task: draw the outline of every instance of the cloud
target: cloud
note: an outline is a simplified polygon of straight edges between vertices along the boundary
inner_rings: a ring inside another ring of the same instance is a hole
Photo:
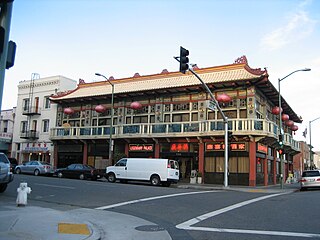
[[[285,26],[280,27],[276,29],[272,32],[267,34],[266,36],[262,38],[261,43],[262,47],[267,49],[274,50],[281,48],[290,43],[298,41],[303,39],[310,35],[313,31],[316,23],[317,22],[309,17],[307,12],[303,11],[299,11],[292,15],[288,20]]]

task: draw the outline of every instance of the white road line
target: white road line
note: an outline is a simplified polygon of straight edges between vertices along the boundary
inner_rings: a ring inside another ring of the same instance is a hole
[[[168,198],[173,197],[186,195],[199,194],[208,193],[217,192],[219,191],[213,190],[215,191],[210,191],[192,192],[182,193],[159,196],[140,199],[135,200],[119,203],[106,206],[104,206],[96,208],[94,209],[103,210],[104,210],[117,207],[131,204],[148,201],[160,199],[164,198]]]
[[[61,188],[70,189],[75,189],[75,187],[62,186],[56,185],[42,184],[36,183],[33,185],[37,185],[49,187]]]
[[[288,193],[277,193],[279,194],[274,194],[260,197],[229,206],[212,212],[204,214],[175,226],[179,229],[189,230],[202,231],[218,232],[237,233],[253,234],[268,235],[280,236],[297,237],[315,237],[319,238],[320,234],[304,233],[292,232],[270,231],[249,230],[243,229],[232,229],[220,228],[198,227],[191,227],[194,225],[209,218],[211,218],[229,211],[242,207],[246,205],[280,195],[286,194]]]

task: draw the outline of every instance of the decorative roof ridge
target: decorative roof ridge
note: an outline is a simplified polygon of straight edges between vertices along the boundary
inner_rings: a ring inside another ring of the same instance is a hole
[[[248,61],[245,55],[244,55],[240,57],[235,60],[234,64],[245,64],[244,68],[249,72],[256,75],[260,75],[267,74],[267,72],[266,68],[263,69],[265,69],[264,71],[259,68],[254,69],[252,68],[248,65]]]
[[[70,94],[78,90],[79,89],[79,85],[77,88],[71,90],[61,91],[63,92],[58,92],[55,94],[53,94],[49,97],[52,98],[59,98]]]
[[[264,71],[260,68],[254,69],[248,66],[248,62],[246,56],[238,57],[233,64],[229,64],[217,66],[201,68],[198,67],[193,70],[199,74],[228,71],[232,70],[243,69],[247,71],[252,74],[259,76],[264,74],[268,76],[266,67]],[[158,79],[182,76],[187,76],[193,74],[190,72],[185,73],[187,74],[183,74],[178,71],[170,72],[166,69],[160,73],[145,75],[140,75],[136,73],[133,77],[128,77],[124,78],[116,79],[112,76],[112,83],[116,84],[128,82],[136,82],[146,80]],[[83,88],[95,86],[106,85],[108,81],[103,81],[86,83],[83,79],[79,79],[79,83],[76,89],[70,91],[66,91],[65,96],[76,90],[80,88]],[[60,98],[63,95],[59,95]]]

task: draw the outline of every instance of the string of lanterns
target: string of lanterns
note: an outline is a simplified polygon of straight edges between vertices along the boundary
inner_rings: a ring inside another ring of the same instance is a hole
[[[287,126],[294,132],[298,130],[298,126],[293,124],[295,123],[291,120],[289,120],[289,115],[285,114],[284,114],[283,113],[281,117],[285,125]],[[275,115],[279,115],[281,110],[282,113],[282,107],[281,109],[277,106],[276,106],[272,108],[271,113]]]

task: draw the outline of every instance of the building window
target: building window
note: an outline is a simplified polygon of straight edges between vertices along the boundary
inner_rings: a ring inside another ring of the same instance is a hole
[[[29,109],[29,104],[30,100],[28,99],[23,99],[23,111],[28,111]]]
[[[43,132],[49,132],[49,120],[47,119],[45,120],[43,120],[43,125],[42,123],[43,127]]]
[[[49,109],[50,107],[50,101],[49,97],[45,97],[44,100],[44,107],[45,109]]]
[[[8,120],[4,120],[3,123],[3,132],[6,133],[8,132]]]
[[[20,128],[22,133],[28,132],[27,131],[27,121],[22,121],[21,123],[21,127]]]

